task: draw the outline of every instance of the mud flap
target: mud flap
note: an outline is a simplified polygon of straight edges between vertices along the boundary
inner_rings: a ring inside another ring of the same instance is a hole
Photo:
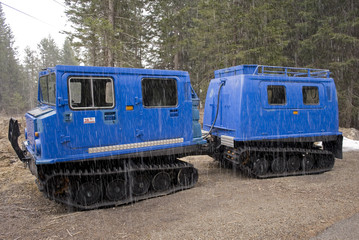
[[[8,138],[11,144],[17,155],[21,161],[26,162],[28,161],[28,158],[25,157],[25,153],[19,146],[18,142],[18,138],[20,135],[20,130],[19,128],[18,121],[12,118],[11,118],[9,122]]]
[[[323,142],[323,146],[325,150],[331,151],[336,158],[341,159],[343,158],[342,148],[343,142],[343,137],[342,135],[338,135],[335,141],[333,141]]]
[[[342,149],[343,143],[343,137],[344,136],[341,135],[337,136],[336,145],[336,146],[334,150],[334,156],[337,158],[342,159],[343,157]]]

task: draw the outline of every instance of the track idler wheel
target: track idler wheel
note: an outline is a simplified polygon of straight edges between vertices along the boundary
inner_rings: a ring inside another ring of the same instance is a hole
[[[192,185],[196,183],[198,179],[198,173],[196,169],[194,168],[184,168],[180,170],[177,177],[178,183],[182,186],[188,186]]]
[[[97,183],[88,181],[90,182],[86,182],[80,185],[79,189],[77,190],[76,201],[80,204],[84,206],[88,206],[94,204],[100,200],[101,194],[100,186]]]
[[[284,157],[278,156],[274,158],[272,162],[271,167],[273,173],[279,173],[277,174],[284,173],[287,169],[286,159]]]
[[[127,195],[127,188],[125,180],[121,179],[115,179],[113,180],[107,184],[106,189],[106,196],[109,200],[113,201],[117,201],[125,199]]]
[[[318,159],[317,164],[319,168],[332,168],[334,165],[334,157],[332,156],[327,156],[326,158],[322,157]]]
[[[153,177],[152,182],[152,186],[154,190],[160,192],[165,191],[169,189],[171,184],[171,179],[169,174],[165,172],[159,172]]]
[[[132,191],[133,195],[138,196],[146,194],[148,191],[151,183],[150,182],[148,179],[147,175],[145,173],[143,174],[139,174],[134,176],[133,178],[132,187]]]

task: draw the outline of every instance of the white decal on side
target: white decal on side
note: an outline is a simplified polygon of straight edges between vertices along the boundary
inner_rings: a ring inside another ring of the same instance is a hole
[[[91,117],[89,118],[84,118],[83,120],[84,124],[91,124],[96,122],[95,117]]]

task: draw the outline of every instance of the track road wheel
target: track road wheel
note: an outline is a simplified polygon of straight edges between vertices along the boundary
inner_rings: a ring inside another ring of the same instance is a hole
[[[311,170],[313,167],[315,163],[315,159],[314,159],[313,155],[306,154],[303,158],[302,161],[302,165],[301,163],[302,170],[307,171]]]
[[[198,179],[198,173],[196,169],[194,168],[184,168],[180,170],[177,177],[178,183],[182,186],[189,186],[196,183]]]
[[[76,199],[77,202],[82,205],[87,206],[94,204],[100,200],[101,194],[100,188],[98,184],[94,182],[89,182],[91,181],[81,184],[77,192]]]
[[[265,158],[258,158],[254,160],[252,169],[255,175],[258,176],[264,175],[268,172],[269,166],[268,160]]]
[[[152,182],[152,186],[154,190],[160,192],[165,191],[170,188],[171,183],[171,179],[169,174],[165,172],[159,172],[153,177]]]
[[[285,158],[280,156],[278,156],[274,158],[272,162],[271,167],[273,173],[283,173],[287,170],[287,166]]]
[[[127,189],[126,182],[122,179],[114,179],[107,184],[106,189],[106,195],[109,200],[113,201],[117,201],[125,199],[127,195]]]
[[[288,158],[287,166],[288,172],[294,172],[298,170],[299,170],[301,163],[301,158],[297,155],[293,155]]]
[[[133,177],[132,190],[133,195],[138,196],[146,194],[148,191],[151,183],[150,182],[148,179],[147,175],[144,173],[136,175]]]

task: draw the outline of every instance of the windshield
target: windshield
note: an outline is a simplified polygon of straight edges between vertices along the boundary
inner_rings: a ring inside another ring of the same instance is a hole
[[[56,77],[54,73],[53,74],[47,75],[40,77],[40,82],[39,80],[40,86],[40,95],[39,100],[44,103],[51,104],[55,105],[56,101]]]

